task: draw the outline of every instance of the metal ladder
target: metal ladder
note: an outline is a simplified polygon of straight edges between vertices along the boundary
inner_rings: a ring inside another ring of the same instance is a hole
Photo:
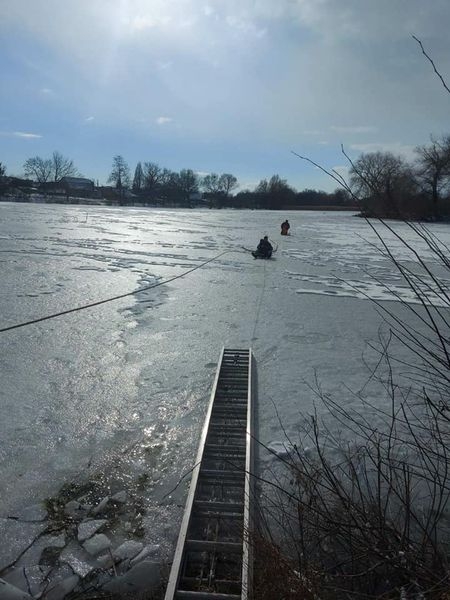
[[[252,354],[250,349],[223,349],[221,354],[203,430],[172,567],[164,600],[247,600],[250,592],[252,568],[251,546],[249,540],[251,517],[252,483],[250,477],[252,470]]]

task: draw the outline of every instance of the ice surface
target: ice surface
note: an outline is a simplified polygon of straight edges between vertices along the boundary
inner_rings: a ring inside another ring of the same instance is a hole
[[[111,542],[107,536],[103,534],[96,534],[91,538],[85,541],[83,545],[84,549],[90,554],[94,556],[99,554],[111,546]]]
[[[31,600],[33,597],[26,593],[7,582],[1,579],[0,580],[0,597],[3,600]]]
[[[400,308],[397,298],[415,302],[400,275],[372,244],[380,244],[367,222],[345,213],[131,209],[0,203],[0,266],[1,272],[0,327],[132,291],[179,274],[228,249],[233,251],[185,277],[135,296],[3,334],[0,361],[0,478],[2,482],[0,516],[7,516],[57,493],[63,483],[103,472],[115,481],[115,489],[105,489],[96,502],[132,486],[141,475],[146,478],[146,544],[160,544],[161,552],[172,551],[182,513],[188,481],[178,482],[192,466],[221,346],[252,347],[256,359],[258,379],[258,434],[264,444],[280,449],[302,447],[299,432],[314,410],[321,410],[313,388],[317,377],[326,392],[349,408],[355,400],[349,390],[362,388],[368,377],[361,358],[368,358],[367,342],[377,338],[380,320],[370,297]],[[272,261],[255,261],[242,247],[254,247],[265,232],[280,246]],[[390,233],[385,233],[401,258],[410,264],[412,257]],[[436,224],[428,227],[448,244],[450,240],[448,226]],[[288,217],[293,235],[280,238],[279,223]],[[393,227],[411,240],[414,234],[406,225],[397,222]],[[0,557],[5,565],[16,547],[1,547]],[[37,525],[28,523],[24,543],[30,540]],[[428,249],[420,242],[425,258],[432,260]]]
[[[78,525],[78,541],[82,542],[93,536],[93,535],[107,523],[107,520],[101,519],[97,520],[84,521]]]
[[[58,560],[62,563],[65,563],[70,566],[74,573],[83,578],[93,571],[94,567],[91,563],[91,555],[82,548],[73,540],[63,549]]]
[[[4,576],[5,581],[26,592],[30,592],[34,596],[38,596],[39,594],[46,585],[46,579],[51,569],[49,566],[33,565],[35,566],[23,567],[17,567],[11,571],[11,572]],[[2,597],[0,593],[0,598]]]
[[[0,571],[12,562],[13,557],[17,557],[25,551],[32,543],[45,529],[45,524],[39,523],[24,523],[14,520],[0,518]]]
[[[127,540],[116,549],[113,554],[114,559],[120,561],[128,559],[132,559],[136,557],[143,549],[143,543],[132,540]]]

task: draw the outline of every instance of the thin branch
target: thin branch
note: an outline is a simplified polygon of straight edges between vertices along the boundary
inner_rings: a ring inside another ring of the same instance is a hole
[[[441,81],[441,82],[448,93],[450,93],[450,90],[441,74],[440,73],[437,69],[433,60],[426,52],[420,39],[419,39],[414,35],[412,35],[412,37],[419,45],[421,49],[422,53],[428,60],[432,66],[435,73]]]

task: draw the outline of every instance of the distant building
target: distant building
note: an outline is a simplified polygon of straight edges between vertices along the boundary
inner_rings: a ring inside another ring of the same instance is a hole
[[[94,192],[95,186],[93,181],[89,179],[85,178],[77,177],[64,177],[57,183],[64,188],[66,192],[71,194],[76,192],[85,194]]]
[[[0,177],[0,200],[13,200],[26,201],[29,194],[37,191],[35,184],[32,180],[25,179],[9,176]]]

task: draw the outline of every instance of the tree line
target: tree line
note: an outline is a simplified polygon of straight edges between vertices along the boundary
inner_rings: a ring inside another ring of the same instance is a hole
[[[390,152],[378,152],[363,154],[355,161],[351,163],[349,186],[349,192],[360,201],[363,214],[367,216],[374,216],[396,218],[436,218],[450,214],[450,134],[437,138],[431,137],[430,143],[416,147],[414,160],[408,161]]]
[[[194,195],[202,193],[202,197],[210,207],[252,208],[275,209],[296,208],[300,206],[342,206],[351,204],[351,198],[345,190],[337,190],[331,194],[314,190],[306,190],[298,192],[277,174],[268,179],[261,180],[254,190],[244,190],[233,195],[233,192],[239,185],[237,178],[231,173],[209,173],[202,177],[190,169],[183,169],[178,173],[152,162],[138,162],[132,178],[129,166],[122,156],[118,155],[113,158],[113,166],[108,182],[113,184],[120,192],[120,196],[126,201],[126,191],[131,190],[133,194],[145,200],[163,202],[173,202],[178,200],[189,205]]]
[[[354,162],[350,158],[349,181],[342,180],[342,186],[331,193],[309,189],[298,191],[277,174],[268,179],[262,179],[253,190],[242,190],[236,193],[239,184],[236,177],[229,173],[210,173],[202,176],[191,169],[182,169],[178,172],[161,166],[154,162],[137,162],[133,177],[128,163],[121,154],[114,156],[108,183],[112,184],[116,200],[122,204],[134,203],[190,206],[201,201],[212,207],[258,208],[267,209],[350,207],[359,206],[363,215],[390,218],[438,218],[450,215],[450,134],[436,138],[431,136],[430,143],[416,147],[414,160],[409,161],[390,152],[363,153]],[[80,173],[72,160],[55,151],[50,158],[34,157],[28,158],[23,165],[25,176],[33,180],[44,190],[64,177],[78,177]],[[6,189],[6,166],[0,162],[1,191]]]
[[[148,201],[164,200],[169,201],[179,200],[185,203],[189,203],[195,195],[202,191],[215,197],[228,198],[233,190],[239,185],[237,179],[234,175],[227,173],[220,174],[211,173],[201,177],[191,169],[182,169],[178,172],[162,167],[153,162],[138,162],[135,168],[133,178],[131,178],[131,171],[125,159],[120,155],[116,155],[113,159],[113,165],[108,181],[118,189],[121,197],[126,198],[125,190],[131,189],[133,194]]]

